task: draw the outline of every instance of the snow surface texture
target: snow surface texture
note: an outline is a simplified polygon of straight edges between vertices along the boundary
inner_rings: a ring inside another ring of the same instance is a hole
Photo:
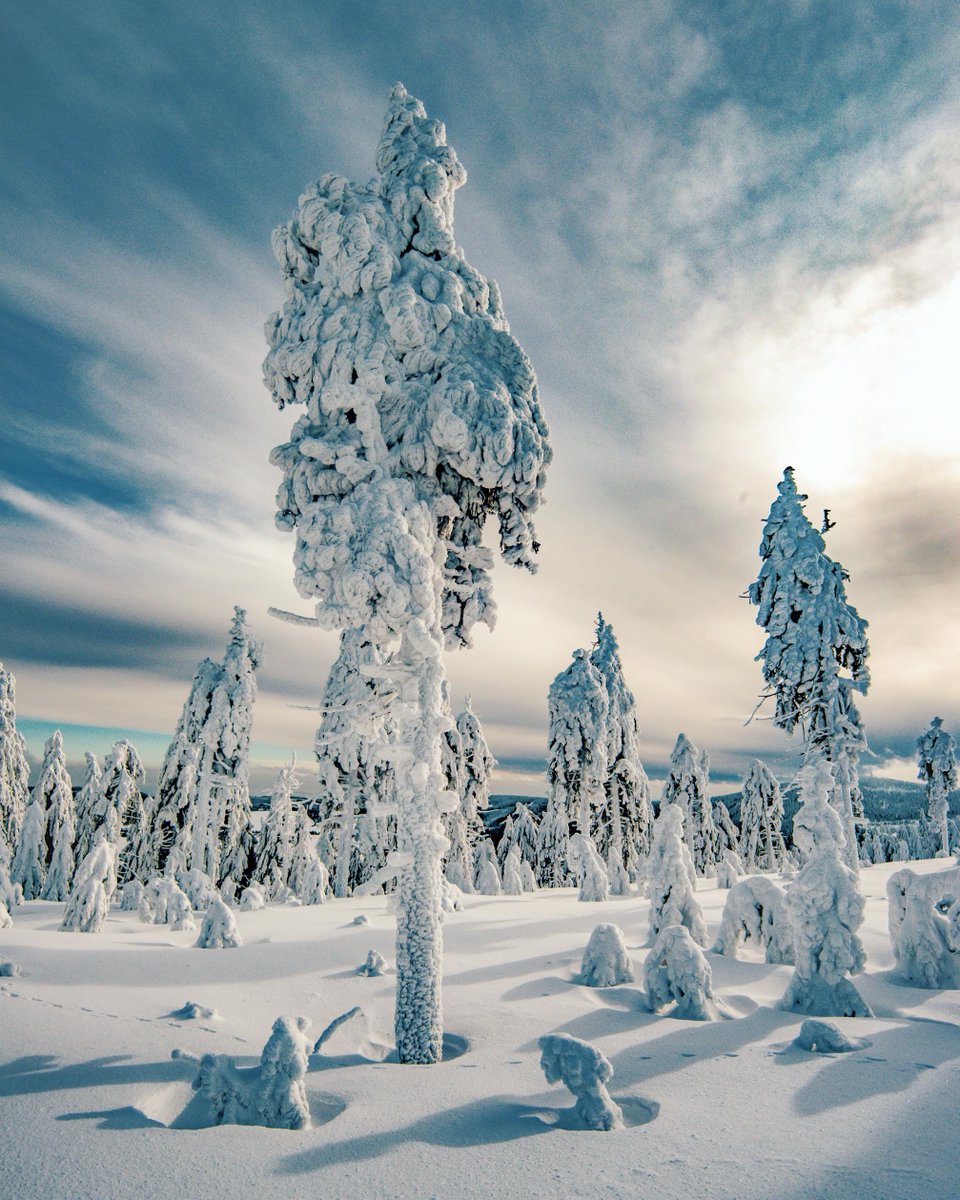
[[[791,965],[794,960],[794,944],[792,924],[786,908],[784,891],[773,879],[760,875],[743,879],[732,886],[723,911],[720,930],[712,952],[737,958],[744,942],[750,940],[757,946],[763,946],[765,962]]]
[[[646,869],[650,907],[649,922],[651,942],[656,940],[663,928],[679,923],[689,930],[696,943],[705,947],[709,941],[700,906],[695,896],[696,878],[689,849],[683,839],[683,811],[681,805],[667,804],[662,807],[654,825],[653,845]]]
[[[589,1043],[566,1034],[555,1034],[541,1037],[538,1042],[541,1053],[540,1064],[548,1083],[562,1082],[576,1097],[576,1113],[588,1130],[607,1131],[622,1128],[623,1112],[611,1098],[605,1085],[613,1075],[612,1065],[602,1053]]]
[[[869,1043],[862,1039],[851,1039],[834,1023],[812,1018],[803,1021],[795,1042],[798,1048],[817,1053],[826,1054],[850,1052],[865,1048]]]
[[[786,907],[793,928],[795,963],[794,975],[782,1002],[783,1007],[820,1016],[871,1016],[871,1010],[847,976],[863,971],[866,956],[857,932],[863,918],[864,904],[856,873],[841,861],[845,833],[839,816],[829,802],[833,786],[832,766],[821,758],[807,764],[800,772],[802,805],[794,820],[794,842],[806,861],[787,891]]]
[[[701,1021],[715,1020],[730,1015],[714,994],[711,968],[699,946],[693,941],[687,929],[680,925],[671,925],[663,929],[647,956],[644,966],[644,985],[651,1011],[655,1012],[674,1002],[674,1007],[668,1015],[675,1018]]]
[[[216,899],[209,907],[204,918],[196,945],[200,948],[209,949],[238,948],[243,944],[233,912],[222,900]]]
[[[634,978],[634,972],[621,930],[615,924],[601,923],[593,930],[584,953],[578,981],[588,986],[602,988],[632,982]]]
[[[896,960],[896,969],[901,978],[914,986],[928,988],[960,988],[960,867],[931,874],[920,875],[910,868],[903,868],[891,876],[887,884],[889,932]]]

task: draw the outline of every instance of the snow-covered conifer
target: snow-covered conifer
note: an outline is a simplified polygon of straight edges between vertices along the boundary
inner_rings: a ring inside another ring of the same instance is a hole
[[[502,888],[504,895],[520,896],[524,890],[520,871],[521,859],[518,845],[513,844],[504,861],[502,876]]]
[[[262,886],[268,899],[274,899],[288,884],[296,823],[296,819],[292,803],[292,790],[298,784],[294,763],[280,769],[272,792],[270,809],[260,836],[254,877]]]
[[[105,761],[101,784],[101,795],[95,810],[97,822],[103,822],[112,809],[119,821],[119,836],[123,840],[118,866],[118,876],[121,882],[134,877],[140,878],[149,873],[149,844],[148,829],[141,788],[145,773],[137,751],[126,738],[115,742]]]
[[[604,804],[607,772],[607,721],[609,702],[605,680],[584,650],[576,649],[570,665],[554,679],[548,693],[549,730],[547,779],[549,797],[558,796],[565,807],[567,820],[576,825],[578,831],[590,835],[595,815]]]
[[[11,868],[11,877],[14,885],[20,885],[25,901],[40,898],[46,879],[46,828],[47,814],[44,804],[45,798],[42,793],[35,791],[28,804],[23,818]]]
[[[0,899],[10,911],[15,908],[23,901],[22,890],[19,884],[14,884],[11,875],[12,860],[13,856],[5,837],[5,833],[2,824],[0,824]]]
[[[539,828],[538,822],[530,805],[522,802],[518,802],[513,813],[513,822],[512,833],[513,843],[517,846],[522,863],[526,862],[533,867],[537,861],[537,851]]]
[[[304,1080],[307,1071],[310,1046],[306,1033],[310,1023],[301,1016],[293,1020],[281,1017],[275,1021],[271,1034],[261,1054],[260,1075],[256,1106],[261,1123],[269,1127],[297,1130],[308,1128],[310,1124],[310,1113],[306,1095]]]
[[[396,689],[398,846],[405,864],[398,879],[397,1040],[400,1061],[432,1062],[440,1059],[441,821],[445,806],[438,751],[442,728],[443,645],[468,645],[473,624],[493,621],[490,575],[492,556],[482,545],[483,525],[491,513],[499,520],[501,552],[511,564],[531,566],[537,546],[532,525],[550,455],[533,369],[507,327],[497,289],[466,263],[453,237],[453,194],[466,178],[439,122],[429,120],[421,104],[396,85],[377,155],[377,178],[366,186],[327,174],[303,194],[295,219],[275,232],[274,247],[289,284],[285,306],[269,323],[265,378],[278,404],[303,403],[307,411],[271,459],[285,473],[278,494],[278,525],[298,531],[295,582],[301,594],[316,601],[317,620],[326,627],[363,629],[380,648],[401,642],[384,667]]]
[[[714,993],[712,983],[712,971],[702,951],[683,926],[675,924],[663,928],[650,951],[644,965],[644,985],[651,1011],[656,1012],[672,1002],[676,1005],[669,1015],[676,1018],[702,1021],[718,1019],[729,1015]]]
[[[191,931],[196,928],[193,919],[193,907],[188,896],[170,875],[156,876],[144,885],[138,905],[140,920],[157,925],[168,925],[174,929]]]
[[[956,745],[955,739],[943,728],[942,718],[934,716],[929,727],[918,740],[918,777],[925,785],[929,819],[936,829],[940,840],[939,853],[945,857],[949,855],[948,802],[950,791],[957,786]]]
[[[716,884],[719,889],[730,889],[735,885],[739,878],[741,871],[741,864],[738,853],[728,849],[723,851],[723,855],[716,867]]]
[[[259,884],[255,882],[251,882],[241,893],[240,902],[240,909],[243,911],[256,911],[262,909],[266,906],[266,894],[263,887]]]
[[[785,847],[782,833],[783,801],[778,781],[762,760],[754,759],[742,783],[740,814],[741,833],[739,847],[743,868],[747,873],[778,869],[784,861]]]
[[[0,930],[6,929],[12,927],[13,921],[6,903],[4,899],[0,896]]]
[[[793,927],[795,962],[794,975],[782,1001],[782,1007],[820,1016],[871,1016],[871,1010],[847,976],[862,971],[866,957],[857,932],[863,918],[864,904],[856,873],[841,861],[844,838],[843,824],[829,800],[834,784],[831,764],[819,758],[807,763],[800,772],[802,805],[794,819],[794,842],[805,859],[801,870],[786,892],[786,907]]]
[[[197,869],[167,872],[177,879],[181,887],[188,898],[192,908],[198,911],[205,911],[216,899],[220,898],[220,893],[210,877]],[[168,867],[171,861],[168,857]]]
[[[476,890],[479,895],[493,896],[502,894],[502,883],[495,856],[483,859],[477,878]]]
[[[121,890],[121,896],[120,907],[121,911],[138,912],[142,902],[145,890],[145,886],[141,881],[134,879],[124,884]]]
[[[110,901],[117,887],[116,860],[116,845],[110,835],[116,831],[116,818],[101,825],[93,847],[79,864],[74,875],[73,885],[60,928],[64,931],[96,933],[102,930],[109,912]]]
[[[713,875],[718,857],[717,848],[718,839],[709,792],[709,761],[705,752],[700,752],[685,734],[680,733],[671,756],[669,772],[661,795],[661,811],[668,805],[678,805],[684,817],[684,834],[698,875]]]
[[[634,973],[622,932],[615,924],[603,923],[596,926],[592,932],[585,950],[578,981],[588,986],[604,988],[634,981]]]
[[[303,904],[312,905],[325,903],[329,884],[329,878],[326,866],[317,854],[306,867],[301,880],[300,897]]]
[[[569,824],[564,796],[559,789],[551,789],[545,812],[538,829],[537,856],[536,870],[538,883],[545,887],[563,886],[569,878]]]
[[[920,875],[905,867],[891,876],[887,884],[889,930],[896,961],[897,974],[914,987],[937,988],[960,988],[960,868]]]
[[[378,977],[384,975],[388,969],[386,960],[382,954],[374,949],[369,949],[365,962],[361,966],[357,968],[357,974],[369,977]]]
[[[242,946],[243,942],[238,930],[233,912],[221,899],[215,899],[207,909],[196,944],[200,948],[236,948]]]
[[[623,1123],[622,1111],[609,1095],[606,1086],[613,1074],[613,1068],[608,1059],[591,1044],[566,1034],[553,1034],[539,1038],[540,1064],[548,1083],[562,1082],[576,1097],[576,1113],[586,1127],[591,1130],[606,1131],[620,1128]]]
[[[606,901],[609,897],[609,883],[605,866],[591,838],[581,833],[577,833],[570,839],[569,850],[570,865],[578,881],[580,901],[597,902]]]
[[[807,497],[797,491],[792,468],[787,467],[766,522],[760,549],[762,564],[758,578],[748,588],[747,597],[758,609],[756,620],[767,636],[759,655],[769,696],[775,697],[774,723],[790,734],[799,725],[803,734],[805,762],[821,756],[834,765],[831,799],[844,824],[846,862],[857,869],[854,803],[859,752],[866,743],[854,695],[869,688],[867,625],[845,598],[846,571],[826,554],[824,539],[805,517],[803,504]]]
[[[535,892],[538,886],[534,870],[529,862],[522,860],[520,864],[520,876],[523,889],[524,892]]]
[[[311,864],[317,857],[310,819],[305,808],[301,805],[294,810],[288,885],[298,896],[301,894],[305,875]]]
[[[102,818],[99,809],[102,793],[102,774],[99,762],[95,754],[86,751],[85,758],[85,772],[81,786],[75,798],[76,826],[76,836],[74,846],[75,863],[79,863],[93,847],[98,826]]]
[[[651,941],[655,941],[663,929],[679,923],[689,930],[695,942],[702,946],[707,945],[707,932],[700,906],[695,897],[696,878],[689,850],[683,838],[683,812],[680,806],[668,804],[662,807],[654,823],[653,842],[647,866],[647,880],[650,903],[649,921]]]
[[[480,722],[472,707],[472,699],[468,695],[464,710],[457,716],[456,723],[462,746],[464,775],[463,782],[463,809],[467,825],[467,834],[470,845],[474,847],[483,834],[483,823],[480,814],[488,806],[492,774],[497,762],[490,751]]]
[[[732,886],[723,911],[720,929],[712,952],[737,958],[744,941],[749,940],[764,948],[765,962],[791,965],[794,960],[793,929],[786,907],[784,890],[772,879],[762,875],[745,878]]]
[[[29,767],[26,754],[26,744],[22,734],[16,729],[15,676],[0,664],[0,822],[10,846],[16,846],[27,807],[29,791]]]
[[[56,730],[45,744],[42,768],[33,793],[41,795],[41,805],[46,813],[46,879],[41,895],[46,900],[61,901],[67,899],[75,867],[73,849],[76,827],[76,814],[71,781],[67,769],[63,749],[62,734]]]
[[[512,816],[508,815],[505,820],[499,841],[496,848],[498,865],[502,870],[503,865],[514,843],[513,820]]]

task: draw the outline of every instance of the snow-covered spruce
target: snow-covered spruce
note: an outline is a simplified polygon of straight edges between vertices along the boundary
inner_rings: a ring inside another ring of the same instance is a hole
[[[493,858],[484,858],[477,879],[476,890],[478,894],[486,896],[494,896],[502,894],[502,882],[495,857]]]
[[[538,884],[545,887],[563,886],[569,879],[569,824],[564,797],[559,790],[551,790],[545,812],[538,827],[536,875]]]
[[[276,231],[273,246],[289,283],[284,309],[269,321],[265,380],[278,404],[303,403],[307,411],[271,459],[284,473],[278,493],[278,525],[298,532],[295,581],[302,596],[315,600],[317,618],[324,627],[363,628],[379,647],[401,641],[382,668],[396,688],[398,847],[406,863],[398,879],[398,918],[396,1035],[400,1061],[435,1062],[441,1055],[440,968],[442,818],[446,803],[438,756],[442,724],[443,645],[467,645],[476,621],[493,622],[490,575],[492,556],[482,545],[483,525],[491,513],[499,520],[501,552],[511,564],[531,567],[537,547],[531,517],[539,505],[550,453],[533,370],[505,323],[498,290],[465,262],[453,236],[453,195],[466,176],[439,123],[428,118],[422,105],[398,85],[393,89],[373,183],[361,186],[328,174],[305,192],[293,220]]]
[[[16,727],[15,676],[0,663],[0,826],[8,844],[14,848],[17,844],[28,801],[29,789],[29,767],[26,754],[26,742]]]
[[[666,805],[677,805],[684,815],[684,834],[697,875],[713,877],[718,856],[718,835],[709,794],[709,761],[705,752],[700,752],[685,734],[680,733],[671,756],[668,776],[664,784],[660,802],[661,812]]]
[[[569,842],[569,858],[571,870],[577,879],[579,890],[578,900],[590,902],[601,902],[609,899],[609,884],[605,866],[591,838],[581,833],[575,833]]]
[[[615,924],[603,923],[597,925],[592,932],[583,956],[578,982],[593,987],[604,988],[634,981],[634,973],[622,932]]]
[[[40,898],[46,879],[46,813],[43,796],[35,791],[26,807],[11,865],[11,878],[15,886],[19,886],[26,901]]]
[[[220,896],[219,892],[210,877],[198,869],[179,871],[176,876],[179,883],[188,898],[193,909],[199,912],[204,911]]]
[[[41,795],[41,804],[46,814],[46,878],[40,898],[53,901],[67,900],[75,867],[73,850],[76,828],[76,814],[71,781],[67,769],[60,730],[55,730],[45,744],[41,771],[33,793]]]
[[[524,892],[533,892],[537,891],[537,882],[534,870],[530,863],[526,861],[521,861],[520,868],[520,876],[522,887]]]
[[[817,1053],[842,1053],[863,1049],[869,1044],[862,1039],[851,1039],[833,1023],[812,1018],[803,1021],[794,1043],[798,1048]]]
[[[94,845],[97,829],[102,819],[100,811],[102,773],[99,761],[94,753],[86,752],[84,777],[75,799],[76,825],[76,837],[73,849],[75,861],[78,864]]]
[[[120,846],[117,869],[118,879],[122,883],[131,878],[146,878],[150,873],[150,838],[141,786],[146,774],[136,749],[127,739],[119,739],[113,746],[105,761],[101,784],[101,795],[96,810],[97,820],[104,821],[110,812],[114,813],[119,823]]]
[[[483,835],[483,824],[480,814],[488,806],[492,774],[497,762],[490,751],[479,719],[472,707],[472,698],[468,696],[463,711],[457,715],[456,724],[462,747],[463,761],[463,810],[467,825],[467,833],[469,844],[474,847]]]
[[[384,975],[388,969],[386,960],[382,954],[374,949],[369,949],[367,955],[365,962],[358,967],[356,973],[360,975],[371,977],[376,977]]]
[[[108,915],[111,899],[117,887],[116,856],[116,845],[109,837],[116,827],[115,818],[105,822],[100,828],[94,846],[78,866],[75,873],[71,893],[67,903],[60,928],[64,931],[96,933],[101,931]]]
[[[609,1095],[606,1086],[613,1074],[612,1066],[608,1059],[591,1044],[566,1034],[554,1034],[541,1037],[538,1042],[541,1053],[540,1064],[548,1083],[562,1082],[576,1098],[575,1112],[588,1130],[606,1131],[622,1128],[623,1112]]]
[[[944,871],[920,875],[908,868],[898,871],[889,878],[887,885],[889,931],[896,961],[896,972],[905,981],[917,987],[932,988],[960,988],[960,867]]]
[[[171,876],[157,876],[150,880],[143,888],[139,903],[139,915],[141,920],[158,925],[168,925],[175,931],[194,931],[196,927],[194,921],[193,907],[188,896]]]
[[[329,886],[329,878],[326,866],[316,854],[306,868],[301,879],[300,898],[304,905],[313,905],[325,903]]]
[[[291,792],[299,784],[293,763],[279,770],[272,793],[270,808],[258,840],[254,878],[262,887],[267,899],[275,899],[282,890],[288,886],[296,825]]]
[[[129,880],[121,889],[120,911],[138,912],[142,902],[146,886],[139,880]]]
[[[707,932],[701,908],[695,896],[696,878],[689,850],[683,838],[683,813],[680,805],[667,805],[662,807],[654,824],[653,843],[647,866],[647,884],[650,903],[649,916],[650,941],[654,942],[663,929],[674,924],[680,924],[689,930],[694,941],[701,946],[707,946]]]
[[[927,801],[927,817],[937,830],[940,842],[939,850],[943,857],[949,856],[948,803],[950,791],[957,786],[956,745],[955,739],[943,728],[942,718],[934,716],[929,727],[917,741],[918,761],[918,777],[925,785]]]
[[[503,894],[513,896],[522,895],[524,888],[521,873],[521,864],[519,847],[515,843],[510,849],[505,858],[502,875],[502,888]]]
[[[6,841],[2,825],[0,825],[0,899],[10,911],[14,909],[23,901],[22,890],[18,884],[14,884],[11,877],[12,854],[9,846]]]
[[[717,887],[724,890],[732,888],[738,881],[743,866],[737,853],[728,849],[723,851],[722,856],[716,867],[716,881]]]
[[[802,804],[794,819],[793,839],[805,863],[786,893],[786,908],[793,928],[795,963],[794,974],[780,1006],[818,1016],[872,1016],[871,1010],[847,976],[862,971],[866,955],[856,932],[863,920],[864,904],[856,873],[841,860],[845,835],[841,820],[829,801],[834,781],[830,763],[818,758],[802,767],[800,778]]]
[[[785,904],[786,897],[783,889],[773,879],[760,875],[745,878],[732,886],[724,907],[718,937],[712,949],[715,953],[737,958],[744,942],[750,940],[763,947],[766,963],[792,964],[794,960],[793,929]]]
[[[686,928],[680,925],[669,925],[662,930],[646,958],[644,966],[644,986],[651,1011],[656,1012],[673,1002],[675,1006],[668,1015],[676,1018],[702,1021],[719,1019],[730,1015],[713,992],[711,968],[699,946],[694,942]]]
[[[754,759],[742,783],[740,813],[741,832],[739,849],[744,871],[748,873],[777,869],[782,865],[786,852],[782,833],[783,801],[779,784],[772,772],[760,759]]]
[[[604,679],[585,650],[576,649],[570,665],[555,677],[548,694],[549,728],[547,777],[549,797],[557,796],[563,804],[568,822],[574,824],[579,832],[590,835],[594,814],[601,809],[605,797],[608,697]]]
[[[822,756],[835,765],[830,797],[843,820],[846,863],[854,870],[858,866],[854,807],[857,791],[857,759],[866,742],[854,694],[866,692],[870,683],[866,623],[845,597],[846,571],[826,554],[823,537],[807,520],[802,506],[807,497],[798,492],[791,467],[787,467],[766,521],[760,546],[761,568],[757,579],[747,588],[747,599],[758,608],[756,622],[767,636],[759,655],[768,696],[775,697],[774,723],[790,734],[799,725],[803,734],[805,761]]]
[[[206,912],[196,944],[198,948],[211,949],[234,948],[242,946],[243,942],[238,930],[233,911],[220,899],[215,899]]]
[[[240,907],[241,911],[256,911],[262,909],[266,906],[266,896],[263,887],[255,882],[251,882],[243,891],[240,898]]]

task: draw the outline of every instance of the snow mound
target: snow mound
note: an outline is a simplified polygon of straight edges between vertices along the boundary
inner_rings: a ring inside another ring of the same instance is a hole
[[[578,982],[593,987],[608,987],[634,981],[634,974],[622,932],[615,924],[601,923],[594,928],[584,953]]]
[[[384,975],[388,969],[388,965],[384,956],[374,949],[369,949],[365,962],[358,967],[356,974],[371,977],[378,977]]]
[[[356,926],[360,926],[369,924],[369,919],[366,915],[361,913],[354,917],[353,921],[350,923]]]
[[[960,869],[954,868],[921,876],[909,868],[903,868],[890,877],[887,884],[889,932],[896,960],[897,975],[914,986],[933,989],[960,987]]]
[[[837,1053],[854,1051],[865,1048],[870,1043],[862,1039],[847,1037],[835,1023],[811,1018],[804,1020],[794,1044],[801,1049],[818,1053]]]
[[[219,1015],[215,1009],[194,1002],[186,1001],[182,1007],[167,1014],[168,1018],[179,1020],[192,1020],[196,1019],[211,1020],[219,1020]]]
[[[0,962],[0,977],[18,977],[22,975],[22,969],[16,964],[8,960],[4,960]]]

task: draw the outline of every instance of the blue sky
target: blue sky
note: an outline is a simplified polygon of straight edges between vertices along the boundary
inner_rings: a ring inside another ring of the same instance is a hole
[[[470,261],[500,283],[511,327],[537,368],[556,453],[541,524],[543,566],[535,579],[498,569],[499,628],[448,663],[455,702],[472,692],[495,752],[513,764],[501,786],[536,790],[514,765],[543,756],[548,682],[590,637],[597,608],[613,621],[640,710],[648,765],[657,769],[682,728],[730,775],[755,753],[787,766],[792,746],[766,724],[743,725],[759,689],[759,633],[740,594],[756,572],[759,531],[784,465],[793,464],[814,518],[828,505],[837,521],[828,548],[850,571],[849,597],[871,623],[873,684],[863,710],[878,763],[905,754],[934,711],[960,724],[959,422],[956,416],[960,264],[960,15],[954,3],[496,3],[445,5],[398,3],[107,3],[11,5],[0,50],[0,547],[0,659],[13,668],[32,752],[48,723],[89,727],[92,750],[104,752],[108,730],[137,729],[153,749],[173,727],[198,658],[221,652],[234,602],[244,604],[267,647],[255,732],[259,761],[270,764],[290,749],[309,759],[313,715],[335,639],[268,620],[267,605],[303,609],[293,592],[290,539],[272,529],[276,475],[266,456],[290,426],[260,383],[264,321],[282,297],[268,237],[309,181],[327,170],[367,178],[391,83],[400,78],[442,120],[470,176],[457,198],[456,233]]]

